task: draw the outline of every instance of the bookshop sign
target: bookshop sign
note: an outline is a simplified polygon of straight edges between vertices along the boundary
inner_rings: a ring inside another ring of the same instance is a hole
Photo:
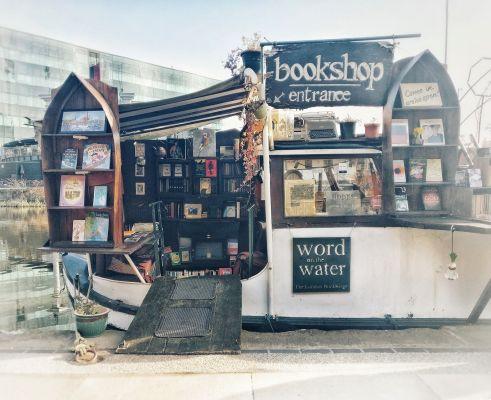
[[[316,106],[346,106],[350,105],[371,106],[380,106],[384,104],[391,73],[393,58],[393,50],[391,44],[383,42],[326,42],[318,44],[304,43],[275,46],[266,58],[266,103],[275,108],[291,108],[298,109]]]
[[[350,288],[350,237],[329,237],[327,238],[293,238],[293,293],[318,292],[349,292]]]

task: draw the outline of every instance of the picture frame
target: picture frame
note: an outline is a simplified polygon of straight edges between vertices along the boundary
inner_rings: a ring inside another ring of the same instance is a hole
[[[137,195],[141,196],[145,195],[145,183],[143,182],[136,182],[135,185],[135,195]]]
[[[105,112],[102,110],[69,110],[63,111],[61,124],[60,133],[102,133],[106,131],[107,123]]]
[[[134,142],[135,154],[135,158],[141,157],[145,157],[145,143]]]
[[[135,164],[135,177],[144,177],[145,175],[145,166],[137,164]]]
[[[183,209],[184,207],[184,218],[187,219],[201,219],[202,217],[202,204],[200,203],[185,203]]]

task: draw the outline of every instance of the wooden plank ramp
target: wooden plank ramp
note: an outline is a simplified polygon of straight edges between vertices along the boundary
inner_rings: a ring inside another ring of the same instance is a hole
[[[240,278],[234,275],[224,276],[194,277],[179,279],[167,277],[157,278],[151,287],[116,352],[120,354],[234,354],[240,353],[241,313],[241,285]]]

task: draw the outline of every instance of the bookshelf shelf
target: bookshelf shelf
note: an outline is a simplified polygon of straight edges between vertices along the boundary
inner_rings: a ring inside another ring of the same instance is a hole
[[[82,132],[78,133],[73,132],[75,133],[48,133],[42,134],[42,137],[48,137],[69,138],[85,137],[89,138],[102,138],[111,137],[114,135],[111,133],[86,133]]]
[[[392,215],[396,217],[408,217],[427,216],[446,216],[450,214],[448,211],[437,211],[421,210],[417,210],[419,211],[395,212],[390,215]]]
[[[397,107],[393,108],[393,111],[401,112],[402,111],[414,112],[415,111],[432,111],[453,110],[457,110],[460,108],[457,106],[446,106],[442,107],[407,107],[403,108],[401,107]]]
[[[398,183],[394,183],[394,186],[440,186],[453,185],[453,182],[445,181],[441,182],[412,182]]]
[[[109,212],[113,211],[113,207],[102,207],[90,206],[76,207],[56,206],[51,206],[47,208],[49,209],[47,210],[60,211],[71,211],[75,210],[86,211],[94,211]]]
[[[420,145],[399,146],[394,146],[391,148],[395,151],[399,150],[403,151],[412,150],[423,150],[421,149],[427,150],[432,149],[430,150],[438,149],[445,150],[458,147],[458,145],[450,144],[446,144],[444,145],[424,145],[418,146]]]
[[[47,169],[43,171],[44,173],[55,174],[79,174],[83,175],[86,174],[99,173],[103,173],[107,172],[112,173],[114,172],[114,169],[108,169],[92,170],[74,169],[76,170],[66,169]]]

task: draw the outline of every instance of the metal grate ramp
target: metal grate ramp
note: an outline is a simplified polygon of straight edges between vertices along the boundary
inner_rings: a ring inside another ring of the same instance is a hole
[[[240,277],[233,275],[226,276],[192,277],[177,280],[169,277],[158,277],[151,287],[116,352],[126,354],[231,354],[240,352],[241,312],[241,286]]]
[[[210,325],[212,314],[212,309],[209,307],[187,307],[185,308],[169,308],[164,311],[161,317],[160,322],[155,332],[155,336],[160,337],[178,337],[182,338],[186,337],[203,336],[210,334]]]

